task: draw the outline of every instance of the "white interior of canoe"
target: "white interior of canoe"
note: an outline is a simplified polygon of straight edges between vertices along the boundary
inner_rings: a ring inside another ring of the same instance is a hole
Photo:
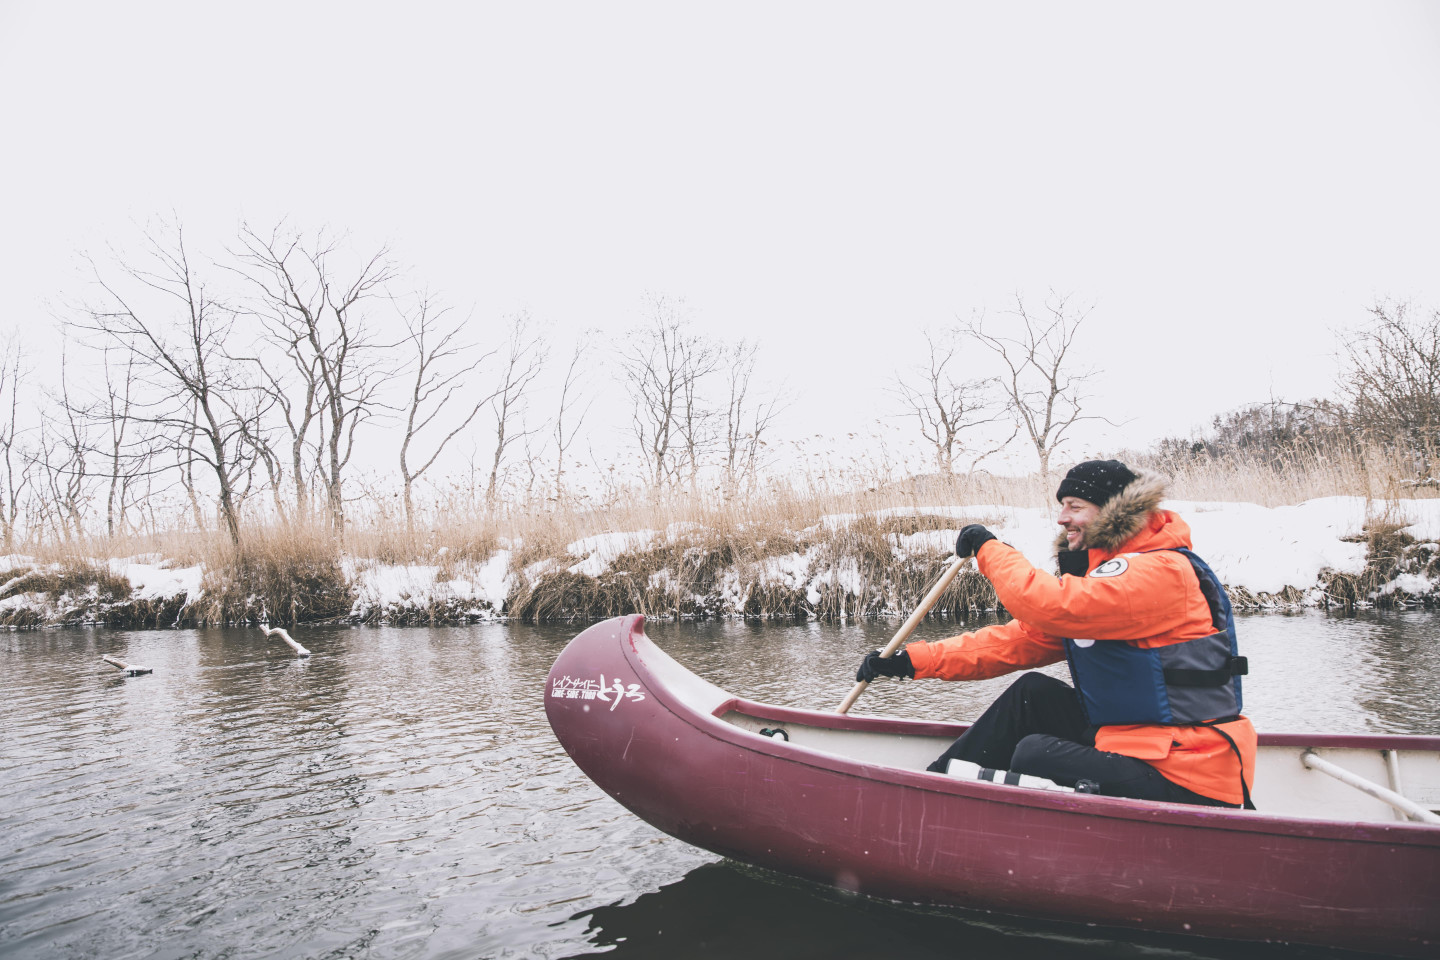
[[[1258,813],[1291,818],[1383,822],[1410,821],[1409,817],[1395,807],[1323,771],[1307,767],[1302,757],[1307,751],[1367,781],[1398,794],[1430,812],[1440,812],[1440,751],[1413,749],[1364,749],[1348,747],[1261,745],[1252,794]],[[782,728],[794,746],[877,765],[922,771],[952,742],[948,738],[880,732],[838,730],[789,722],[776,722],[733,710],[720,715],[721,720],[760,736],[760,730]]]

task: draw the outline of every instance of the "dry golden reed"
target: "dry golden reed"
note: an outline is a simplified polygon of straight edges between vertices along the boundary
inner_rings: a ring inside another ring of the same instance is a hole
[[[26,550],[39,561],[67,570],[68,580],[51,588],[119,601],[119,585],[107,582],[102,563],[109,558],[147,556],[176,565],[204,566],[204,598],[190,605],[93,603],[98,618],[156,625],[267,620],[285,624],[349,618],[354,604],[352,576],[355,563],[422,564],[438,567],[437,581],[460,579],[462,572],[508,548],[514,585],[504,607],[505,616],[530,621],[588,619],[632,612],[668,617],[709,617],[732,611],[759,618],[846,618],[902,614],[913,608],[944,568],[945,550],[902,556],[892,546],[895,537],[989,520],[979,508],[972,517],[926,514],[926,508],[977,505],[1051,508],[1058,475],[1005,477],[978,472],[971,475],[851,478],[843,490],[824,478],[803,486],[776,484],[750,497],[728,498],[682,489],[665,492],[618,490],[604,506],[554,500],[507,506],[493,514],[453,500],[412,529],[383,512],[350,524],[341,540],[319,524],[248,523],[238,549],[216,531],[174,530],[157,535],[96,538],[62,544],[33,544]],[[1246,501],[1276,507],[1323,496],[1350,495],[1381,501],[1436,494],[1433,488],[1406,482],[1410,464],[1380,448],[1327,455],[1304,451],[1273,459],[1199,459],[1169,466],[1174,500]],[[652,530],[647,546],[620,554],[599,577],[577,572],[566,546],[598,534]],[[996,607],[995,595],[984,578],[967,568],[935,609],[938,615],[960,617]],[[434,601],[402,610],[366,610],[363,618],[414,623],[453,622],[474,614],[464,603]],[[1375,577],[1333,579],[1325,591],[1335,602],[1353,606],[1393,575],[1393,565],[1376,564]],[[811,575],[787,578],[775,570],[777,558],[804,557]],[[1241,590],[1236,597],[1239,606],[1298,602],[1302,595],[1253,597]],[[1397,531],[1366,532],[1378,557],[1400,542]],[[1121,457],[1150,466],[1142,456]],[[822,522],[839,514],[848,522]]]

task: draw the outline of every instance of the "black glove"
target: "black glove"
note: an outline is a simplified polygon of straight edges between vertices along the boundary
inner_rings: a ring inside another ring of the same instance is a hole
[[[963,527],[957,539],[955,551],[956,556],[963,559],[975,555],[984,543],[997,538],[987,528],[979,524],[971,524]]]
[[[902,650],[888,658],[882,658],[878,649],[868,654],[862,661],[856,673],[857,682],[873,682],[878,676],[913,679],[915,675],[915,670],[907,651]]]

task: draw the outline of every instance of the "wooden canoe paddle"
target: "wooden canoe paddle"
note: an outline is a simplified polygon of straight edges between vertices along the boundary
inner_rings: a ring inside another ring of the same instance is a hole
[[[965,560],[955,556],[935,584],[887,645],[880,653],[881,658],[889,658],[895,653],[929,612],[957,575]],[[846,714],[869,684],[865,681],[858,681],[838,707],[836,712]]]

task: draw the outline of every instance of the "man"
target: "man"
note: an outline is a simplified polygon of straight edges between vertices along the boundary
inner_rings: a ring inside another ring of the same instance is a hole
[[[945,773],[951,758],[1073,785],[1082,780],[1106,796],[1249,808],[1256,744],[1254,728],[1242,714],[1240,676],[1246,672],[1245,659],[1238,656],[1229,602],[1213,572],[1191,552],[1190,527],[1174,512],[1159,509],[1167,487],[1163,477],[1108,460],[1084,462],[1071,469],[1059,486],[1059,578],[1039,570],[980,524],[964,527],[956,544],[959,557],[973,556],[1013,620],[943,640],[912,643],[891,659],[868,654],[857,673],[857,681],[880,676],[979,680],[1068,660],[1074,687],[1040,673],[1025,673],[928,769]]]

